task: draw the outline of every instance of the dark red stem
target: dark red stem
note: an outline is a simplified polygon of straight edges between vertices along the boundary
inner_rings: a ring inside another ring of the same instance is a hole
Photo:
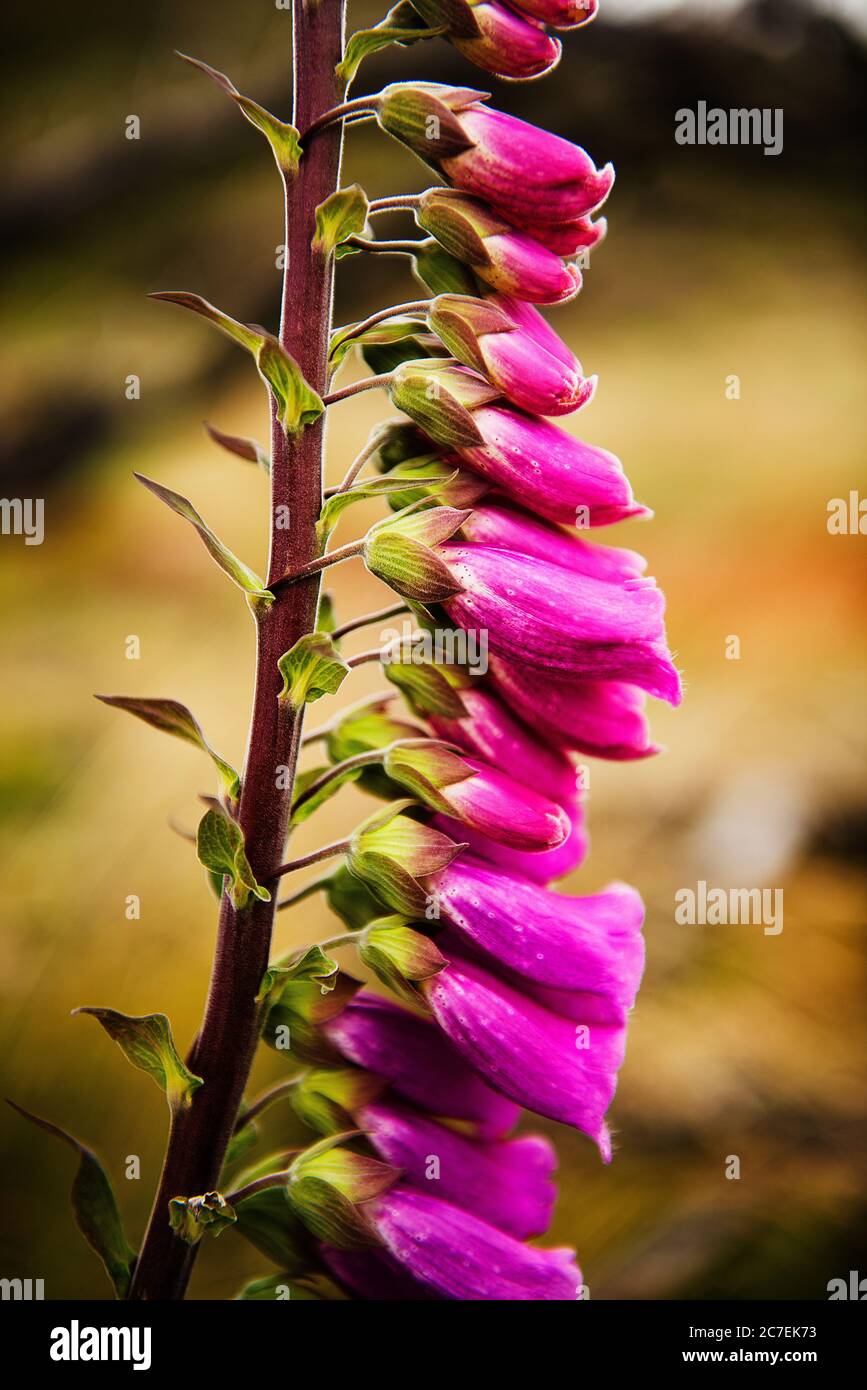
[[[277,883],[272,880],[272,902],[254,900],[240,912],[224,897],[221,904],[215,957],[204,1018],[188,1064],[205,1080],[189,1107],[172,1125],[159,1187],[134,1276],[130,1299],[183,1299],[196,1252],[170,1230],[167,1205],[173,1196],[195,1196],[217,1187],[258,1042],[259,1012],[256,999],[269,958]],[[282,684],[276,661],[315,625],[319,575],[279,588],[275,601],[258,621],[256,685],[239,813],[249,859],[258,880],[265,882],[283,857],[303,715],[290,712],[277,700]],[[320,396],[327,390],[334,261],[313,250],[316,206],[338,187],[342,140],[342,123],[322,128],[301,161],[299,175],[286,189],[286,271],[284,275],[280,338]],[[290,508],[291,530],[272,525],[269,582],[300,569],[317,557],[316,523],[321,508],[324,417],[290,441],[272,415],[272,519]],[[308,132],[321,115],[339,105],[344,93],[335,72],[343,51],[344,0],[294,0],[294,125]]]

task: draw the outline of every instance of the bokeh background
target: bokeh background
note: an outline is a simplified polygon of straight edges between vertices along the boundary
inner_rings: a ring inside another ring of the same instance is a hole
[[[827,1280],[865,1265],[864,880],[865,782],[863,536],[828,534],[827,503],[865,485],[863,264],[856,132],[864,118],[863,10],[854,5],[606,3],[600,21],[567,39],[559,72],[539,85],[489,83],[499,104],[578,141],[618,168],[606,244],[595,254],[580,298],[551,317],[601,383],[579,431],[619,453],[655,521],[623,526],[609,538],[643,549],[668,596],[670,637],[688,684],[683,709],[653,711],[665,756],[635,765],[593,764],[589,807],[593,853],[568,887],[591,892],[613,876],[631,879],[647,896],[649,962],[612,1115],[620,1151],[605,1169],[588,1140],[556,1127],[563,1185],[552,1238],[576,1245],[593,1298],[825,1298]],[[227,758],[243,757],[254,640],[247,610],[188,529],[132,481],[135,468],[191,496],[224,539],[253,564],[264,564],[266,480],[208,443],[200,422],[264,437],[265,397],[245,358],[201,323],[144,298],[151,288],[191,288],[240,318],[276,327],[279,195],[266,147],[214,87],[172,57],[180,48],[230,73],[242,90],[287,114],[289,16],[268,0],[34,6],[11,0],[5,8],[0,111],[13,148],[3,186],[2,495],[46,498],[46,540],[40,548],[2,537],[2,1067],[4,1092],[76,1132],[104,1156],[137,1242],[157,1177],[166,1121],[163,1099],[89,1020],[68,1017],[80,1003],[168,1013],[183,1050],[200,1018],[213,942],[215,907],[190,848],[167,824],[194,827],[209,768],[193,751],[93,702],[93,690],[173,696],[189,703]],[[0,1119],[4,1205],[0,1275],[45,1278],[47,1297],[104,1298],[108,1286],[68,1213],[72,1156],[6,1111]],[[772,159],[753,147],[678,147],[674,111],[697,104],[784,108],[785,152]],[[702,879],[719,886],[784,888],[784,930],[676,925],[673,894]],[[423,167],[367,126],[352,130],[344,173],[378,195],[426,186]],[[415,294],[403,261],[351,259],[340,270],[338,322]],[[442,42],[371,59],[356,91],[408,76],[479,83],[480,76]],[[191,1296],[227,1298],[265,1262],[231,1234],[203,1248]],[[328,472],[336,481],[385,404],[375,392],[334,409]],[[297,836],[298,852],[346,831],[369,804],[350,787]],[[336,571],[332,588],[342,618],[381,604],[383,591],[355,564]],[[327,910],[316,899],[278,920],[279,949],[328,934]],[[265,1125],[274,1147],[293,1142],[292,1120],[282,1108]],[[379,7],[352,0],[353,27],[377,18]],[[352,677],[357,697],[381,683],[364,667]],[[282,1073],[270,1052],[256,1066],[260,1084]],[[141,1155],[142,1180],[124,1180],[128,1154]],[[141,920],[124,918],[128,894],[141,896]],[[141,400],[125,399],[127,375],[141,377]],[[740,1157],[741,1180],[725,1179],[727,1156]],[[142,122],[138,142],[123,135],[129,114]],[[127,660],[127,637],[140,638],[140,660]]]

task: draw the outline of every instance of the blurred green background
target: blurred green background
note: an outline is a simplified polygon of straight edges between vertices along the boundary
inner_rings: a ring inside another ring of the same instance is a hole
[[[542,83],[514,87],[482,77],[442,42],[371,59],[355,92],[411,75],[490,86],[496,103],[572,138],[618,168],[608,232],[576,301],[550,317],[601,383],[594,404],[566,427],[617,452],[656,519],[604,537],[642,549],[668,595],[670,637],[688,684],[683,709],[652,711],[665,756],[635,765],[593,764],[589,808],[593,852],[568,887],[593,892],[613,876],[631,879],[647,897],[649,962],[612,1116],[620,1151],[605,1169],[588,1140],[554,1126],[563,1186],[551,1239],[575,1244],[593,1298],[826,1297],[826,1281],[865,1265],[864,878],[865,787],[863,537],[827,533],[827,503],[865,485],[863,270],[856,131],[863,118],[864,52],[856,32],[833,13],[787,2],[725,8],[653,7],[636,23],[612,0],[607,17],[569,37],[559,72]],[[93,702],[93,690],[178,697],[192,707],[225,757],[243,758],[254,639],[247,609],[187,529],[133,482],[135,468],[190,496],[223,538],[253,565],[264,565],[266,480],[208,443],[200,424],[265,437],[265,396],[245,359],[204,325],[143,297],[152,288],[194,289],[239,318],[276,327],[279,191],[265,146],[214,87],[172,57],[180,48],[230,73],[242,90],[287,115],[289,17],[269,0],[35,7],[7,4],[0,109],[13,145],[0,208],[3,251],[2,495],[46,498],[45,544],[2,537],[2,1054],[4,1093],[75,1131],[104,1156],[137,1243],[157,1177],[166,1123],[164,1100],[89,1021],[68,1015],[80,1003],[168,1013],[183,1051],[201,1017],[216,909],[190,848],[167,824],[194,827],[209,768],[193,751]],[[47,1297],[105,1298],[109,1288],[68,1214],[72,1156],[4,1110],[0,1123],[4,1203],[0,1275],[45,1278]],[[784,108],[785,152],[675,145],[674,110],[697,104]],[[677,926],[673,894],[701,879],[723,886],[784,888],[785,928]],[[350,134],[344,175],[379,195],[426,186],[423,168],[367,126]],[[350,259],[339,270],[338,322],[416,294],[403,261]],[[232,1234],[203,1248],[191,1296],[229,1298],[265,1261]],[[336,481],[386,405],[372,392],[333,410],[328,474]],[[297,835],[298,853],[346,831],[370,803],[348,788]],[[382,590],[356,563],[338,570],[332,586],[341,618],[381,604]],[[327,913],[316,899],[278,920],[278,949],[328,934]],[[266,1123],[274,1147],[292,1142],[291,1119],[281,1108]],[[378,17],[379,7],[353,0],[353,28]],[[352,676],[354,697],[380,685],[365,667]],[[271,1053],[256,1064],[259,1084],[281,1074]],[[141,1181],[123,1178],[129,1154],[142,1157]],[[125,919],[127,895],[141,896],[141,920]],[[124,398],[128,374],[141,377],[141,400]],[[727,1156],[740,1157],[740,1181],[725,1179]],[[123,135],[129,114],[141,120],[140,141]],[[725,659],[728,637],[740,638],[740,660]],[[131,635],[140,638],[140,660],[125,657]]]

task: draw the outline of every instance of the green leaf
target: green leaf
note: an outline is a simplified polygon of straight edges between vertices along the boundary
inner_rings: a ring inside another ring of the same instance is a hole
[[[202,1195],[188,1198],[176,1197],[169,1200],[169,1216],[170,1224],[175,1233],[188,1244],[196,1245],[207,1229],[217,1237],[229,1226],[237,1222],[236,1211],[217,1190]]]
[[[285,682],[279,698],[292,709],[298,709],[305,704],[337,691],[350,669],[339,653],[330,635],[320,632],[305,634],[278,660],[278,668]]]
[[[201,61],[179,52],[179,57],[208,76],[236,102],[249,122],[261,131],[269,141],[276,162],[280,171],[291,178],[296,174],[301,154],[299,135],[295,127],[281,121],[256,102],[240,94],[228,77]]]
[[[249,462],[257,464],[266,474],[270,475],[271,465],[269,454],[255,440],[245,437],[231,435],[218,430],[209,423],[205,421],[205,429],[212,440],[225,450]]]
[[[272,963],[266,970],[256,1001],[275,1002],[281,995],[290,981],[317,983],[322,994],[330,993],[334,989],[339,971],[339,963],[325,952],[320,945],[316,944],[307,948],[294,959],[285,959]]]
[[[88,1244],[101,1260],[112,1282],[117,1299],[124,1300],[129,1288],[137,1253],[126,1240],[116,1199],[109,1178],[95,1154],[62,1128],[24,1109],[10,1100],[9,1105],[19,1114],[40,1128],[64,1142],[79,1155],[79,1163],[71,1191],[71,1199],[76,1223]]]
[[[280,981],[279,967],[270,967],[263,983],[264,997],[262,1038],[267,1045],[282,1053],[289,1053],[291,1059],[315,1066],[330,1066],[341,1063],[340,1055],[321,1030],[321,1024],[334,1017],[344,1009],[360,987],[360,982],[341,970],[333,981],[301,976],[293,978],[291,968]],[[267,984],[271,970],[272,988]]]
[[[407,485],[404,477],[395,478],[387,476],[370,479],[366,479],[344,492],[335,494],[324,503],[317,526],[317,534],[323,547],[341,515],[347,508],[355,503],[406,491]],[[419,487],[426,482],[442,484],[443,480],[441,472],[432,470],[428,476],[422,476],[415,480]],[[453,470],[450,475],[451,480],[457,478],[459,470]]]
[[[380,906],[377,900],[361,881],[342,863],[326,880],[324,889],[329,908],[351,929],[357,929],[380,914]]]
[[[108,1008],[85,1006],[72,1011],[74,1015],[83,1014],[95,1017],[107,1033],[118,1045],[130,1063],[150,1075],[166,1096],[171,1110],[175,1113],[188,1107],[195,1092],[203,1083],[203,1079],[187,1069],[175,1047],[168,1018],[163,1014],[129,1016]]]
[[[249,567],[235,556],[213,533],[190,502],[181,495],[136,472],[134,476],[172,510],[192,524],[199,534],[206,548],[219,567],[253,600],[268,604],[273,603],[274,596],[264,585],[263,580]]]
[[[271,895],[268,890],[257,883],[246,856],[243,833],[237,822],[220,807],[211,807],[205,814],[198,827],[197,842],[197,855],[199,860],[208,870],[228,876],[232,881],[231,894],[233,904],[237,910],[243,909],[247,904],[251,892],[262,901],[270,901]]]
[[[125,710],[155,728],[184,740],[205,751],[211,758],[216,766],[230,799],[236,799],[240,790],[240,779],[234,768],[218,755],[208,742],[198,722],[186,706],[171,699],[98,695],[95,697],[108,706]]]
[[[353,80],[361,64],[366,57],[392,44],[408,45],[421,40],[434,37],[445,32],[444,27],[427,28],[421,18],[409,3],[404,2],[394,6],[374,28],[355,32],[347,42],[344,58],[336,70],[339,78],[347,84]]]
[[[327,255],[334,251],[349,236],[360,233],[364,230],[368,213],[368,197],[360,185],[354,184],[330,194],[315,210],[316,233],[313,243],[313,249]]]
[[[395,317],[383,323],[374,325],[363,333],[351,337],[355,324],[336,330],[331,339],[329,359],[332,368],[337,369],[351,349],[369,344],[388,346],[407,339],[411,344],[428,337],[433,345],[440,343],[433,334],[427,334],[425,320],[414,317]],[[423,353],[408,353],[410,359],[417,357]]]
[[[226,335],[250,352],[260,375],[273,394],[278,406],[278,417],[287,435],[293,435],[316,420],[323,413],[324,405],[320,397],[306,381],[297,363],[276,338],[258,326],[245,325],[233,319],[199,296],[185,291],[153,292],[149,297],[179,305],[199,314],[213,323]]]

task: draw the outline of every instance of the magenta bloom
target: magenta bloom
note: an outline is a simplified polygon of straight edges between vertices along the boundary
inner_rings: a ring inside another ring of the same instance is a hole
[[[497,403],[483,405],[473,411],[473,422],[484,438],[483,444],[458,449],[465,462],[529,509],[553,521],[565,524],[609,525],[629,517],[650,515],[647,509],[636,502],[619,460],[606,450],[581,442],[549,421]]]
[[[547,24],[556,29],[573,29],[583,26],[596,16],[599,6],[598,0],[514,0],[516,7],[537,20]]]
[[[362,1301],[380,1302],[405,1301],[438,1301],[442,1297],[429,1285],[420,1283],[409,1274],[407,1270],[385,1253],[375,1249],[345,1250],[323,1245],[320,1252],[330,1274],[345,1291]]]
[[[471,266],[476,275],[500,292],[537,303],[554,304],[571,299],[581,288],[582,278],[579,270],[523,231],[518,230],[487,204],[463,192],[434,187],[421,195],[416,214],[417,224],[429,233],[453,256]]]
[[[532,220],[515,217],[514,222],[516,226],[526,231],[548,249],[563,257],[573,256],[580,252],[589,252],[603,241],[607,233],[607,221],[603,216],[594,221],[586,217],[571,222],[554,224],[549,226],[540,226]]]
[[[596,210],[606,200],[614,181],[614,170],[610,164],[599,170],[584,150],[570,142],[512,116],[477,103],[461,111],[457,117],[463,135],[474,143],[468,149],[440,158],[443,174],[457,187],[485,200],[508,218],[517,217],[526,223],[548,226],[572,222]]]
[[[387,1079],[396,1093],[437,1115],[470,1122],[483,1137],[492,1138],[508,1133],[518,1119],[518,1107],[489,1087],[463,1063],[435,1026],[409,1011],[367,992],[360,992],[342,1012],[323,1026],[323,1031],[346,1059]]]
[[[490,688],[476,684],[460,691],[460,697],[467,711],[467,715],[458,719],[435,714],[428,715],[428,723],[440,738],[458,745],[497,767],[507,768],[512,779],[568,809],[580,800],[574,767],[565,754],[541,742],[511,715],[507,707]]]
[[[574,572],[592,578],[613,583],[642,577],[646,569],[647,561],[635,551],[590,543],[570,532],[536,518],[513,505],[494,500],[477,505],[461,528],[461,535],[468,541],[510,551],[560,565]]]
[[[521,717],[530,721],[538,720],[552,742],[562,748],[618,761],[646,758],[660,750],[651,740],[646,717],[646,695],[638,686],[612,681],[575,680],[557,673],[533,670],[500,658],[490,658],[490,676],[499,694]]]
[[[592,994],[567,995],[573,1005],[570,1018],[555,1012],[468,961],[455,957],[447,968],[423,984],[423,990],[438,1023],[457,1050],[492,1085],[528,1109],[581,1130],[596,1141],[605,1162],[610,1161],[612,1143],[604,1117],[616,1089],[616,1077],[625,1052],[626,1014]]]
[[[645,911],[640,896],[626,885],[616,884],[598,894],[578,898],[547,890],[464,855],[430,879],[443,912],[465,946],[487,958],[489,968],[505,967],[515,978],[567,992],[599,994],[628,1009],[633,1006],[644,964],[643,924]]]
[[[487,629],[490,649],[496,655],[537,668],[590,679],[630,682],[675,705],[681,698],[680,680],[665,643],[663,596],[652,579],[632,579],[616,585],[570,572],[561,566],[485,546],[447,544],[438,550],[463,590],[444,601],[444,607],[458,627]]]
[[[364,1206],[365,1215],[392,1258],[418,1280],[434,1289],[443,1298],[465,1300],[491,1300],[562,1301],[576,1299],[581,1277],[571,1250],[541,1250],[525,1245],[460,1208],[400,1183]]]
[[[564,875],[572,872],[582,864],[588,852],[589,842],[582,808],[576,799],[566,813],[569,824],[569,831],[562,843],[552,849],[529,852],[506,847],[501,843],[445,816],[435,815],[430,822],[433,827],[452,839],[466,844],[472,853],[489,863],[507,868],[537,884],[547,884]]]
[[[514,404],[526,410],[543,414],[563,414],[576,410],[589,401],[595,389],[596,378],[584,378],[581,366],[534,307],[506,296],[492,296],[485,301],[458,295],[442,295],[433,301],[429,313],[430,325],[459,362],[484,374]]]
[[[485,0],[480,4],[474,5],[471,12],[480,32],[477,37],[465,37],[456,32],[448,34],[450,42],[468,59],[486,71],[512,79],[527,79],[543,75],[556,67],[561,55],[561,45],[541,28],[498,0]],[[426,6],[424,0],[420,0],[419,11],[424,15]],[[430,11],[436,8],[435,1],[427,7]],[[431,23],[443,23],[442,15],[439,20]]]
[[[440,794],[449,804],[456,818],[465,826],[514,850],[537,851],[554,848],[563,843],[570,831],[570,820],[560,806],[477,759],[463,758],[476,774],[462,781],[440,788]]]
[[[552,1175],[556,1167],[556,1155],[547,1140],[533,1135],[500,1142],[471,1140],[409,1108],[385,1102],[367,1105],[354,1117],[383,1160],[402,1170],[405,1181],[414,1187],[473,1212],[479,1218],[521,1240],[542,1234],[550,1223],[555,1196]]]

